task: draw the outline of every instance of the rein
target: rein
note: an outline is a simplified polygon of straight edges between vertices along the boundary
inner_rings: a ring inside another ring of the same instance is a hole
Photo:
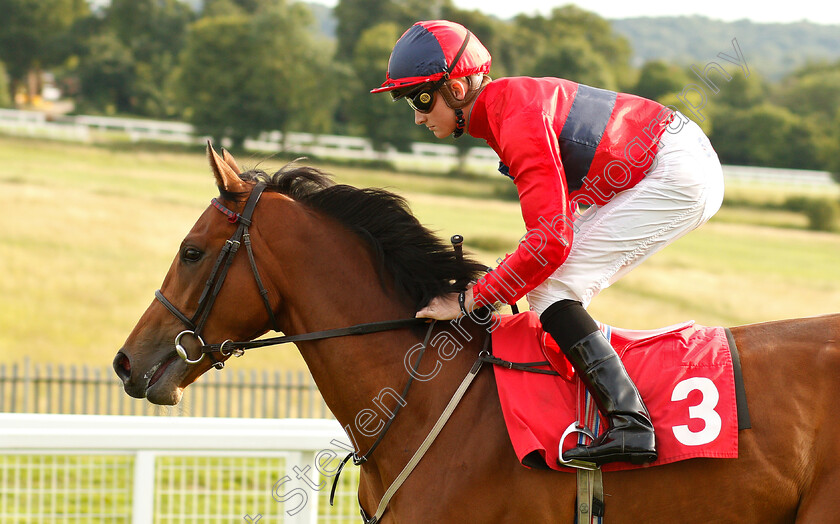
[[[301,341],[319,340],[347,336],[354,336],[420,326],[428,323],[427,319],[417,318],[406,318],[394,320],[381,321],[359,324],[342,328],[337,328],[295,335],[280,336],[250,341],[234,342],[227,340],[221,343],[204,345],[201,349],[204,354],[218,351],[227,356],[231,351],[235,355],[239,355],[246,350]],[[226,354],[225,350],[230,350]]]

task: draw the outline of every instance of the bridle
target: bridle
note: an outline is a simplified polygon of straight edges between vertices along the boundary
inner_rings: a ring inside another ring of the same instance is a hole
[[[179,357],[189,364],[198,364],[207,354],[214,362],[214,367],[220,369],[225,365],[210,353],[203,351],[206,346],[201,336],[202,331],[220,291],[234,258],[240,247],[244,242],[254,277],[274,330],[278,331],[276,319],[254,259],[249,233],[249,229],[254,210],[266,186],[262,181],[254,186],[241,215],[227,208],[216,198],[212,199],[211,204],[227,216],[229,223],[239,224],[234,233],[226,242],[218,256],[198,302],[198,307],[191,318],[184,314],[162,294],[161,290],[155,291],[155,297],[188,328],[177,335],[175,339],[175,348]],[[180,342],[185,335],[193,335],[202,344],[202,355],[196,359],[190,359],[186,350]],[[233,352],[222,347],[218,351],[225,357],[230,356]]]
[[[283,336],[250,341],[235,342],[229,339],[219,344],[206,344],[202,338],[201,334],[235,256],[243,243],[262,300],[274,331],[280,331],[274,311],[268,298],[268,292],[263,283],[254,256],[249,231],[254,211],[267,185],[263,182],[258,182],[251,191],[241,214],[232,211],[215,198],[211,200],[211,205],[228,217],[228,222],[239,225],[233,234],[226,242],[218,256],[199,299],[197,309],[191,318],[187,316],[166,298],[160,290],[155,291],[155,298],[187,327],[175,337],[175,350],[179,357],[189,364],[196,364],[202,361],[206,354],[213,362],[213,368],[222,369],[225,363],[214,356],[215,352],[221,353],[222,357],[240,356],[248,349],[301,341],[367,334],[404,328],[415,327],[425,324],[425,319],[410,318],[366,323],[347,327],[294,335]],[[187,334],[195,337],[201,345],[201,356],[191,360],[181,341]]]

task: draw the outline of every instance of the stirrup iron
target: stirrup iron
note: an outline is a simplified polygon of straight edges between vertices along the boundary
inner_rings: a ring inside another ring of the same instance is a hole
[[[594,441],[596,437],[589,429],[583,426],[579,426],[577,422],[572,422],[567,428],[562,435],[558,445],[558,463],[567,467],[592,471],[599,469],[601,467],[594,463],[577,459],[565,460],[563,457],[563,444],[568,436],[575,433],[581,433]]]

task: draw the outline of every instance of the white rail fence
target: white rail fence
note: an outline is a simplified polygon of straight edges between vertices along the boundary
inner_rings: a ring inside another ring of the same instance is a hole
[[[327,500],[339,457],[344,457],[347,437],[335,420],[188,418],[80,415],[0,414],[0,523],[79,524],[86,523],[147,524],[260,522],[302,524],[359,522],[356,494],[357,468],[345,468],[336,495],[336,506],[330,509]]]
[[[131,142],[158,142],[203,145],[209,137],[197,135],[192,125],[186,123],[127,118],[104,117],[80,115],[49,118],[43,113],[38,112],[0,109],[0,132],[13,135],[37,137],[88,143],[98,140],[123,140]],[[249,139],[244,142],[245,149],[265,153],[285,152],[322,158],[332,158],[346,160],[379,160],[391,162],[398,167],[409,166],[415,168],[420,166],[429,171],[452,169],[458,162],[457,150],[453,145],[422,143],[413,144],[411,153],[400,152],[393,148],[376,152],[367,138],[290,132],[285,137],[278,131],[262,133],[257,139]],[[491,149],[484,147],[475,147],[469,153],[466,160],[467,165],[476,170],[495,170],[498,166],[498,159]]]
[[[133,142],[148,141],[187,144],[205,144],[207,137],[197,136],[189,123],[122,118],[87,116],[83,115],[48,119],[44,113],[37,112],[0,109],[0,132],[16,135],[48,138],[88,143],[104,137]],[[349,160],[382,160],[390,162],[397,167],[421,168],[430,171],[447,171],[458,165],[457,149],[450,144],[414,143],[409,154],[391,148],[383,152],[374,150],[369,140],[359,137],[290,133],[284,138],[280,131],[265,132],[256,139],[245,140],[244,148],[258,152],[285,152],[322,158]],[[804,186],[814,189],[836,187],[829,173],[822,171],[795,170],[741,166],[723,166],[727,182],[774,184]],[[474,147],[467,154],[466,165],[474,171],[492,173],[498,168],[498,158],[489,147]]]

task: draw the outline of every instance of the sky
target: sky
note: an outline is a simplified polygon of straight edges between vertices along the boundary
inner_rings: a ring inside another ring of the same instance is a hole
[[[761,23],[777,22],[781,23],[794,22],[805,20],[822,24],[840,24],[840,2],[820,0],[805,0],[773,2],[718,0],[696,0],[692,2],[641,0],[630,1],[624,0],[605,0],[585,1],[573,2],[587,10],[609,19],[647,16],[651,17],[664,16],[700,15],[715,19],[727,21],[746,19]],[[569,0],[453,0],[456,6],[463,9],[476,9],[503,19],[510,18],[520,13],[531,14],[548,14],[552,8],[568,4]],[[338,0],[308,0],[330,6],[334,6]]]

